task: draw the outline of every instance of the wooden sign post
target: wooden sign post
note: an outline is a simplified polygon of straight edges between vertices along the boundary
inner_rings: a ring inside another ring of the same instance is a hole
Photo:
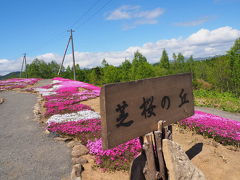
[[[112,84],[109,84],[102,87],[100,97],[102,124],[102,128],[103,148],[106,149],[112,148],[127,141],[137,137],[142,136],[150,132],[158,130],[158,125],[159,120],[164,120],[163,126],[167,126],[180,120],[193,115],[194,111],[192,88],[192,80],[190,72],[185,74],[182,74],[166,76],[129,82]]]
[[[133,162],[131,169],[130,179],[139,179],[156,180],[158,179],[167,180],[167,173],[165,165],[164,156],[162,150],[162,139],[166,138],[171,139],[171,124],[194,114],[194,110],[192,88],[192,79],[190,73],[186,73],[155,78],[141,80],[123,83],[111,84],[105,85],[101,90],[100,100],[102,121],[102,129],[103,149],[107,149],[112,148],[127,141],[137,137],[141,137],[140,139],[143,149],[142,153]],[[141,138],[144,134],[146,138]],[[154,132],[150,134],[146,133]]]

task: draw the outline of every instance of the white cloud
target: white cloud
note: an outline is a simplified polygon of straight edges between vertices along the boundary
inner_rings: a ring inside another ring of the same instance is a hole
[[[125,59],[132,59],[134,52],[138,50],[145,56],[146,56],[149,62],[152,63],[158,62],[161,56],[162,51],[165,47],[170,58],[170,60],[173,52],[177,53],[181,52],[184,56],[189,57],[191,54],[195,57],[204,57],[225,54],[227,50],[229,50],[235,40],[240,37],[240,30],[227,26],[216,29],[212,30],[205,29],[201,29],[185,38],[176,38],[161,40],[154,42],[150,42],[146,43],[141,46],[130,47],[123,51],[105,52],[75,52],[75,58],[77,63],[83,68],[89,68],[94,67],[100,65],[102,60],[105,58],[107,62],[114,65],[118,65],[122,63]],[[14,71],[19,71],[21,67],[21,57],[17,60],[0,59],[0,74],[2,75]],[[59,64],[62,60],[62,56],[52,53],[48,53],[36,57],[42,59],[48,62],[52,60],[56,60]],[[72,66],[72,58],[71,54],[67,54],[64,66],[68,65]],[[33,58],[29,58],[27,60],[29,64]]]
[[[20,71],[21,65],[21,61],[20,59],[16,60],[0,59],[0,75],[3,75],[9,73],[9,72]]]
[[[141,10],[141,7],[139,6],[135,6],[125,5],[116,9],[107,15],[106,20],[129,20],[126,22],[128,23],[123,25],[123,29],[126,30],[134,28],[138,26],[138,25],[149,24],[156,24],[158,23],[158,19],[157,18],[164,13],[164,10],[160,8],[156,8],[151,10]]]
[[[185,27],[190,26],[195,26],[203,24],[206,22],[210,21],[212,19],[210,17],[206,16],[207,17],[203,17],[192,21],[184,22],[180,22],[174,23],[174,25],[179,26],[187,26]]]
[[[36,58],[41,59],[43,59],[47,62],[51,62],[52,60],[61,59],[61,56],[57,55],[53,53],[47,53],[42,55],[36,56]]]
[[[4,59],[0,59],[0,64],[8,63],[9,61],[10,60]]]
[[[109,14],[106,18],[106,20],[113,20],[128,19],[133,18],[134,12],[140,8],[140,6],[133,6],[125,5],[123,6],[122,6],[116,9]]]
[[[187,39],[190,43],[194,45],[195,44],[199,45],[201,44],[205,45],[206,44],[212,44],[212,45],[216,44],[221,43],[221,44],[230,42],[238,37],[239,37],[239,30],[233,28],[228,26],[224,26],[226,27],[223,27],[210,31],[207,29],[202,29],[188,37],[188,39]]]

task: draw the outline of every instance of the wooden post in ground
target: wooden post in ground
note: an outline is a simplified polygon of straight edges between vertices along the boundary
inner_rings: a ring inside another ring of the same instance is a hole
[[[147,143],[146,141],[144,144],[143,149],[145,150],[147,161],[145,167],[143,171],[144,175],[147,180],[157,180],[158,173],[156,169],[155,159],[155,155],[153,145],[152,133],[150,134],[145,135]]]
[[[135,159],[133,160],[130,171],[130,180],[136,180],[134,179],[144,180],[142,179],[151,180],[166,180],[168,179],[168,175],[162,148],[162,140],[164,139],[168,139],[172,140],[172,126],[163,127],[163,121],[159,121],[158,124],[158,130],[148,134],[147,134],[144,139],[141,135],[139,138],[142,146],[142,151],[140,155]],[[155,149],[154,147],[155,144]]]
[[[162,180],[166,180],[166,168],[164,159],[163,154],[162,147],[163,131],[162,133],[163,129],[163,121],[159,121],[158,124],[158,131],[155,131],[154,133],[156,146],[156,150],[158,158],[159,166],[159,175],[161,179],[162,177]]]

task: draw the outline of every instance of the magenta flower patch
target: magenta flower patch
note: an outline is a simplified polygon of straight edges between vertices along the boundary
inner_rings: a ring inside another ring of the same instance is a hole
[[[28,85],[32,85],[36,83],[40,80],[42,79],[38,78],[14,78],[12,79],[4,80],[0,80],[0,91],[3,90],[10,90],[18,88],[24,88],[28,86]]]
[[[42,94],[45,101],[44,107],[46,108],[45,116],[47,117],[56,114],[61,114],[75,112],[85,110],[90,110],[92,109],[88,106],[83,104],[78,104],[82,101],[97,97],[100,95],[100,88],[92,85],[90,84],[85,83],[62,78],[54,78],[52,84],[44,86],[40,88],[36,88],[35,90]],[[81,91],[78,89],[82,88]]]
[[[240,122],[221,117],[211,114],[199,111],[195,111],[195,115],[186,119],[180,121],[180,125],[186,126],[193,130],[197,131],[199,133],[204,134],[215,139],[217,141],[223,144],[236,144],[234,145],[240,144]]]
[[[107,168],[111,170],[121,170],[121,169],[125,170],[129,170],[130,164],[133,159],[141,152],[142,148],[138,138],[134,139],[122,144],[118,145],[118,146],[111,149],[105,150],[102,149],[102,139],[100,138],[94,141],[90,140],[88,140],[87,145],[90,154],[95,155],[96,159],[95,161],[97,165],[102,168]]]

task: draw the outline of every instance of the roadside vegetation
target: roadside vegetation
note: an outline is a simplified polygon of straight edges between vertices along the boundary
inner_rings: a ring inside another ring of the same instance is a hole
[[[236,96],[232,93],[228,92],[220,92],[212,90],[198,89],[193,91],[194,95],[195,103],[196,106],[209,107],[215,108],[226,111],[231,112],[235,112],[240,113],[240,98]]]
[[[172,57],[173,61],[169,61],[169,56],[166,50],[163,50],[162,55],[159,59],[159,63],[154,64],[150,64],[144,56],[140,52],[136,51],[132,60],[125,59],[121,65],[117,66],[110,65],[104,58],[101,65],[91,69],[82,69],[77,63],[76,68],[76,80],[100,86],[108,83],[123,82],[140,79],[168,75],[173,74],[190,72],[193,76],[193,81],[195,100],[196,105],[201,106],[212,107],[231,112],[240,112],[240,99],[239,101],[240,93],[240,38],[238,38],[228,52],[224,55],[203,60],[197,60],[192,57],[186,58],[180,53],[173,53]],[[42,60],[36,59],[32,63],[27,65],[27,71],[28,77],[47,78],[52,78],[58,76],[57,73],[60,65],[54,61],[47,63]],[[62,77],[72,79],[73,75],[72,68],[69,66],[63,68],[60,75]]]

